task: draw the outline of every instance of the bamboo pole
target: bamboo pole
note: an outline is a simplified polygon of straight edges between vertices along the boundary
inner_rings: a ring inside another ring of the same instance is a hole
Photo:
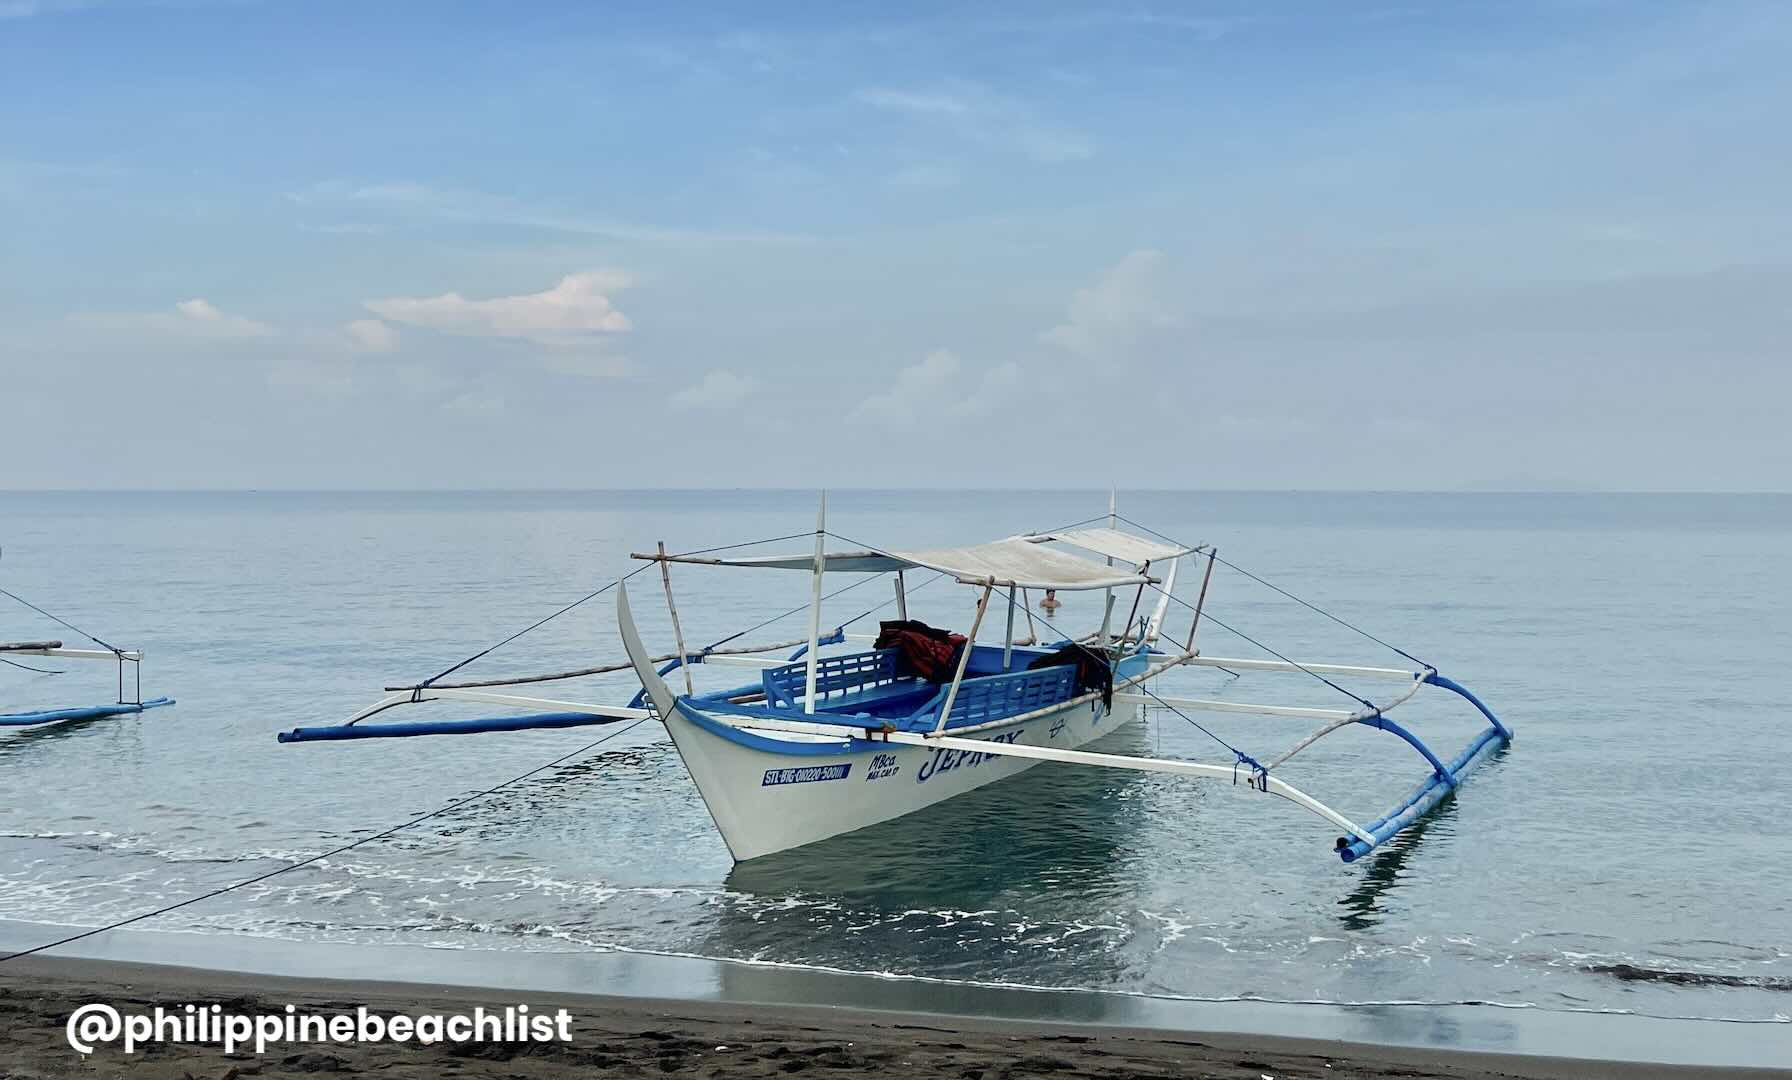
[[[1007,604],[1007,619],[1003,657],[1003,672],[1010,671],[1014,631],[1016,587],[1011,584],[1008,589]]]
[[[963,648],[954,678],[941,709],[934,731],[936,735],[943,731],[963,679],[964,674],[988,605],[993,586],[993,582],[984,585],[984,590],[979,602],[971,630]]]
[[[897,611],[899,620],[904,621],[908,620],[905,585],[903,571],[899,569],[895,573],[894,583]]]
[[[815,701],[818,665],[818,645],[821,610],[823,577],[825,570],[825,526],[826,498],[825,490],[821,493],[816,523],[814,563],[808,649],[806,657],[805,698],[805,712],[812,715],[815,711]]]
[[[680,657],[687,655],[669,578],[669,567],[665,557],[665,546],[663,540],[657,543],[658,552],[661,557],[659,564],[662,574],[663,586],[667,602],[677,650]],[[689,668],[689,664],[681,661],[679,666],[684,678],[688,696],[694,695],[694,687]]]
[[[1217,553],[1217,548],[1212,548],[1208,554],[1208,560],[1191,623],[1187,644],[1184,651],[1188,654],[1194,654],[1194,644],[1201,613],[1213,570],[1214,560]]]
[[[1113,590],[1110,586],[1104,590],[1104,614],[1100,632],[1102,644],[1105,646],[1111,634],[1111,618],[1114,602]],[[1111,488],[1108,517],[1108,529],[1117,529],[1117,489]],[[1114,564],[1113,556],[1105,556],[1105,564],[1111,568]]]

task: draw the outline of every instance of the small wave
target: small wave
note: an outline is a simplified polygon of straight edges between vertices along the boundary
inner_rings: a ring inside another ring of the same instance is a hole
[[[1769,976],[1740,975],[1644,967],[1627,963],[1584,965],[1581,969],[1589,973],[1605,975],[1625,982],[1646,982],[1688,986],[1710,987],[1749,988],[1792,993],[1792,978]]]

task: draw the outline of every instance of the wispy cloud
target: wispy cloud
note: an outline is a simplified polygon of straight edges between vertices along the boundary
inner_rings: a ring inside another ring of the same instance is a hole
[[[359,319],[348,322],[343,329],[351,347],[357,351],[372,353],[386,353],[394,351],[398,347],[399,339],[398,331],[382,321],[371,319]]]
[[[858,102],[880,108],[923,113],[933,113],[949,115],[962,115],[971,111],[971,107],[961,99],[946,93],[905,90],[886,88],[867,88],[855,92],[854,97]]]
[[[711,370],[698,382],[673,393],[667,403],[676,411],[719,411],[732,408],[742,403],[757,390],[757,380],[726,370]]]
[[[1039,162],[1058,163],[1088,158],[1095,152],[1092,143],[1080,133],[1042,118],[1035,109],[1021,101],[995,93],[977,83],[953,80],[933,87],[909,88],[882,86],[858,89],[851,97],[856,104],[906,117],[917,124],[935,124],[962,140],[983,147],[1016,152]]]
[[[792,244],[809,242],[809,237],[788,233],[667,228],[622,221],[540,201],[527,200],[470,189],[438,186],[408,181],[366,184],[334,180],[287,192],[285,197],[295,205],[324,208],[359,215],[377,211],[417,220],[505,226],[624,241],[693,248],[732,244]]]
[[[1179,317],[1165,295],[1163,253],[1143,248],[1129,253],[1087,288],[1077,291],[1069,304],[1065,321],[1044,332],[1040,340],[1088,358],[1109,357],[1147,331],[1174,325]]]
[[[206,299],[197,297],[176,303],[166,310],[136,313],[89,313],[73,316],[73,320],[87,325],[138,332],[147,332],[185,338],[190,340],[235,341],[273,338],[277,332],[271,325],[243,316],[225,313]]]
[[[389,321],[463,336],[518,339],[549,345],[588,344],[595,338],[628,331],[632,327],[626,316],[614,306],[608,294],[626,288],[632,279],[620,271],[600,270],[565,275],[555,286],[540,292],[473,300],[454,292],[423,298],[396,298],[366,301],[365,308]]]

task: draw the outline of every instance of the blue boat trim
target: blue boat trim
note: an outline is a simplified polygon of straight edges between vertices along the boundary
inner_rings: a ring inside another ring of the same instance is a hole
[[[555,712],[504,717],[383,724],[345,724],[316,727],[302,727],[276,734],[278,743],[409,737],[432,735],[459,735],[495,732],[592,726],[622,722],[623,717],[601,716],[579,712]]]
[[[764,714],[737,706],[725,706],[707,701],[700,708],[682,698],[675,699],[674,705],[679,714],[706,732],[739,745],[764,752],[787,756],[839,756],[890,749],[889,744],[876,740],[851,738],[837,742],[817,743],[765,737],[715,720],[704,714],[704,710],[743,714],[749,716]],[[841,723],[838,718],[828,717],[830,723]]]
[[[78,707],[0,715],[0,726],[24,727],[71,720],[92,719],[138,713],[154,708],[176,704],[172,698],[162,697],[138,703],[118,703],[100,706]]]
[[[1340,857],[1346,863],[1353,862],[1385,842],[1435,808],[1457,788],[1468,775],[1492,755],[1491,751],[1502,749],[1512,741],[1512,732],[1469,689],[1431,670],[1422,681],[1457,693],[1476,707],[1491,723],[1446,767],[1420,741],[1402,728],[1379,716],[1360,721],[1401,736],[1421,751],[1433,765],[1434,772],[1389,813],[1363,826],[1368,835],[1347,839],[1341,838],[1337,849]]]

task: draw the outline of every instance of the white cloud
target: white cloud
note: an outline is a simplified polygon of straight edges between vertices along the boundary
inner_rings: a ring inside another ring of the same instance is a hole
[[[1109,357],[1148,330],[1175,325],[1177,318],[1164,294],[1163,278],[1164,256],[1160,252],[1143,249],[1131,252],[1101,276],[1094,285],[1078,291],[1070,302],[1065,322],[1046,331],[1040,340],[1086,357]]]
[[[848,415],[850,419],[895,428],[912,426],[931,418],[974,419],[993,415],[1014,401],[1021,387],[1022,368],[1012,360],[984,369],[974,385],[967,390],[965,377],[971,374],[950,349],[936,349],[917,363],[899,371],[887,391],[864,399]]]
[[[367,301],[364,307],[388,320],[465,336],[521,339],[543,344],[586,344],[603,335],[625,332],[632,327],[626,316],[615,308],[607,294],[627,287],[632,282],[628,275],[615,271],[593,271],[566,275],[552,288],[535,293],[470,300],[455,292],[427,298],[397,298]]]
[[[736,406],[757,390],[757,384],[754,379],[725,370],[715,370],[707,373],[698,383],[684,388],[671,395],[669,403],[674,410],[723,410]]]
[[[276,330],[270,325],[242,316],[227,314],[202,297],[177,302],[170,310],[142,313],[104,313],[75,316],[78,321],[101,327],[136,332],[150,332],[191,339],[216,341],[264,339],[276,336]]]
[[[357,351],[372,353],[386,353],[397,349],[400,334],[385,322],[373,319],[359,319],[346,323],[343,329],[350,342],[351,348]]]
[[[919,362],[899,371],[889,389],[882,393],[865,398],[853,410],[849,416],[894,427],[910,424],[920,419],[924,409],[942,405],[942,391],[957,378],[961,365],[955,354],[945,349],[936,349]]]

